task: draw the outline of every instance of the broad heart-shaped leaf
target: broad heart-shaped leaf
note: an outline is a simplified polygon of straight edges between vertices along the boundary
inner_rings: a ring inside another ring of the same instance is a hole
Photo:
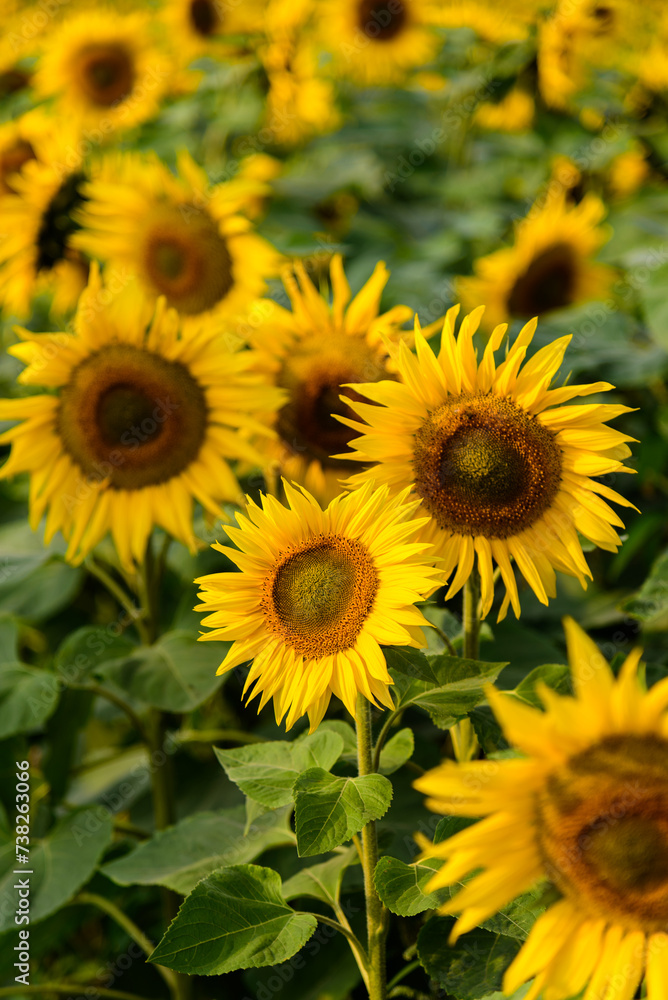
[[[56,652],[54,659],[55,670],[69,683],[76,684],[84,682],[91,673],[104,662],[130,656],[135,645],[123,636],[118,634],[116,627],[84,626],[68,635]]]
[[[58,823],[44,839],[31,845],[29,857],[30,863],[24,867],[33,874],[15,875],[14,870],[25,866],[16,864],[16,849],[13,842],[3,848],[0,857],[0,933],[15,926],[14,917],[18,900],[18,890],[14,887],[19,878],[29,879],[30,899],[30,922],[34,923],[52,914],[70,900],[91,877],[104,850],[110,842],[112,833],[112,818],[107,811],[98,807],[77,810]]]
[[[418,936],[417,951],[419,960],[429,975],[449,994],[462,1000],[476,1000],[501,989],[502,975],[519,950],[519,942],[510,937],[477,928],[459,938],[454,948],[448,945],[448,937],[454,923],[453,918],[436,916],[431,918],[422,928]]]
[[[429,909],[435,909],[445,900],[450,898],[450,891],[446,888],[428,894],[425,890],[426,885],[443,863],[442,859],[426,859],[416,864],[407,864],[393,857],[382,857],[375,868],[374,880],[378,894],[385,905],[391,912],[403,916],[412,916]]]
[[[292,802],[292,788],[299,774],[308,768],[319,767],[328,771],[338,759],[343,748],[343,738],[336,733],[329,731],[320,731],[293,741],[275,741],[229,750],[214,749],[215,754],[229,777],[245,795],[272,809]]]
[[[192,890],[199,880],[224,866],[246,863],[255,859],[266,849],[294,843],[295,839],[289,825],[290,810],[285,808],[267,813],[256,818],[244,836],[245,808],[240,806],[215,812],[198,813],[157,834],[127,855],[111,862],[102,868],[104,874],[120,885],[138,884],[147,885],[158,884],[185,895]]]
[[[380,755],[379,766],[380,773],[387,775],[394,773],[399,768],[412,756],[414,749],[414,736],[411,728],[403,728],[392,737],[383,748]]]
[[[165,711],[179,713],[191,711],[208,698],[223,683],[223,678],[216,675],[217,669],[226,652],[227,645],[219,643],[199,643],[196,634],[183,630],[176,630],[164,634],[156,643],[148,647],[137,647],[133,653],[125,658],[104,664],[100,672],[106,680],[147,704]]]
[[[542,682],[560,694],[572,694],[572,689],[570,679],[570,671],[568,666],[563,664],[544,664],[533,669],[520,683],[513,691],[507,692],[530,706],[543,707],[540,699],[535,689],[538,682]]]
[[[19,663],[1,663],[0,668],[0,740],[18,733],[30,732],[40,727],[55,710],[59,694],[59,681],[55,675],[44,670],[25,666]]]
[[[647,631],[657,631],[664,630],[668,625],[668,549],[662,552],[652,566],[651,571],[639,591],[622,601],[620,606],[627,614],[643,623]]]
[[[389,807],[392,797],[392,785],[386,777],[376,774],[366,775],[354,778],[337,777],[320,768],[312,768],[300,774],[294,786],[295,808],[295,823],[299,856],[311,856],[328,852],[349,840],[369,822],[383,816]]]
[[[386,660],[395,680],[394,695],[397,707],[405,708],[411,705],[424,709],[430,716],[435,725],[443,729],[450,728],[456,721],[485,700],[483,685],[496,679],[506,663],[489,663],[441,654],[434,657],[427,657],[415,650],[398,650],[393,648],[385,651]]]
[[[316,918],[311,914],[295,912],[285,901],[281,893],[281,876],[272,869],[253,865],[237,865],[220,869],[198,883],[183,903],[176,917],[148,960],[186,974],[217,975],[236,970],[275,965],[292,957],[312,935],[317,925]]]
[[[342,878],[347,867],[358,862],[357,850],[353,846],[343,849],[328,860],[319,864],[305,868],[282,884],[283,897],[287,900],[306,896],[322,900],[331,906],[338,903]]]

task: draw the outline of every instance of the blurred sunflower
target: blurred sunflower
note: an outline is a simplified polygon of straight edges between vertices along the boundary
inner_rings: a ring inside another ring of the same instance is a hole
[[[222,54],[221,43],[231,36],[253,31],[257,32],[262,24],[263,10],[262,0],[244,0],[240,3],[231,4],[222,0],[168,0],[162,11],[162,18],[173,46],[178,50],[181,60],[186,63],[197,57],[208,54],[213,56]]]
[[[20,172],[25,163],[34,158],[47,163],[54,149],[52,140],[54,128],[53,119],[38,108],[0,125],[0,194],[16,193],[13,184],[14,175]]]
[[[390,676],[379,644],[424,646],[423,627],[430,625],[413,605],[437,587],[440,575],[426,553],[430,546],[412,541],[423,521],[412,518],[418,504],[406,501],[407,490],[391,499],[385,486],[375,491],[371,485],[334,499],[324,511],[310,494],[284,483],[289,509],[270,496],[264,496],[262,508],[249,499],[247,516],[237,515],[238,527],[224,529],[237,548],[216,544],[212,545],[242,570],[205,576],[195,581],[202,586],[200,611],[209,612],[203,623],[214,630],[199,637],[204,640],[235,640],[217,673],[224,673],[247,660],[254,660],[243,690],[252,689],[249,699],[261,694],[258,712],[272,697],[277,723],[285,717],[287,730],[307,712],[312,732],[319,724],[334,693],[354,717],[358,691],[372,703],[392,707]]]
[[[431,61],[436,54],[441,40],[433,28],[439,5],[432,0],[320,0],[316,16],[323,47],[334,54],[334,70],[341,76],[353,78],[363,84],[389,84],[401,81],[409,71]]]
[[[318,292],[301,262],[295,264],[297,279],[288,271],[282,278],[292,306],[292,311],[266,300],[265,319],[252,336],[252,342],[266,358],[268,377],[287,393],[287,401],[278,414],[276,423],[277,441],[267,441],[264,447],[268,460],[287,478],[303,485],[322,502],[329,502],[341,491],[340,480],[358,467],[344,456],[354,432],[331,415],[354,417],[347,400],[361,398],[351,384],[394,378],[394,368],[389,360],[385,338],[395,343],[405,336],[412,342],[412,333],[402,332],[401,326],[413,317],[413,310],[406,306],[396,306],[379,316],[380,297],[390,275],[383,263],[377,264],[373,274],[352,301],[340,254],[332,257],[330,269],[333,300],[331,304]]]
[[[57,97],[59,116],[77,123],[80,128],[100,132],[100,142],[114,131],[130,128],[154,116],[170,83],[172,67],[168,58],[152,41],[149,17],[140,13],[120,14],[109,8],[89,8],[74,14],[54,30],[45,41],[33,83],[39,95]]]
[[[498,102],[485,102],[477,107],[474,117],[474,122],[479,126],[488,130],[511,132],[524,132],[530,128],[534,118],[535,106],[533,97],[526,90],[514,87]]]
[[[110,530],[122,564],[127,568],[142,560],[152,527],[158,524],[193,551],[197,547],[192,525],[192,507],[195,500],[214,516],[222,516],[219,500],[242,500],[229,459],[256,461],[260,458],[237,431],[264,432],[252,413],[280,405],[284,396],[253,373],[253,352],[233,353],[226,350],[221,334],[208,325],[184,338],[179,332],[178,315],[160,300],[148,333],[140,318],[118,298],[111,303],[94,263],[88,287],[82,294],[74,323],[74,334],[20,332],[24,342],[8,349],[27,365],[18,381],[58,390],[54,393],[0,401],[0,419],[22,421],[0,436],[0,442],[14,444],[9,459],[0,472],[3,478],[22,472],[30,472],[30,522],[34,531],[46,511],[46,543],[59,529],[69,542],[66,559],[78,564]]]
[[[311,45],[284,39],[273,40],[258,50],[267,75],[269,86],[266,103],[265,127],[271,130],[273,143],[280,145],[294,145],[316,134],[331,132],[339,126],[342,118],[336,107],[335,94],[332,82],[322,77],[318,72],[317,54]]]
[[[565,190],[548,195],[542,207],[535,205],[526,217],[516,225],[514,245],[478,259],[474,265],[475,277],[458,279],[456,283],[457,292],[466,308],[473,308],[481,302],[486,302],[485,328],[489,329],[511,318],[531,318],[584,301],[605,298],[618,274],[612,267],[592,261],[591,257],[610,236],[609,229],[600,225],[605,213],[605,205],[595,194],[587,194],[577,206],[567,204]]]
[[[109,155],[95,180],[83,189],[88,199],[78,217],[84,228],[76,235],[75,245],[110,265],[110,273],[137,277],[131,286],[139,309],[142,304],[152,309],[157,297],[164,294],[168,304],[181,314],[185,327],[197,326],[202,319],[234,318],[242,313],[250,302],[264,294],[266,278],[278,271],[280,256],[267,242],[252,231],[250,222],[238,212],[257,203],[257,197],[269,190],[266,180],[244,175],[212,187],[207,176],[186,151],[178,156],[179,176],[175,176],[156,156],[133,153]]]
[[[419,330],[416,334],[417,358],[402,344],[390,348],[401,381],[356,385],[357,391],[379,406],[351,399],[349,405],[366,423],[345,421],[365,436],[350,442],[359,449],[350,458],[379,464],[350,478],[351,486],[372,478],[397,490],[409,484],[431,518],[420,536],[434,545],[446,579],[456,570],[446,598],[452,597],[466,583],[476,560],[480,572],[483,616],[490,611],[494,594],[493,560],[497,563],[507,591],[498,618],[504,618],[510,602],[519,617],[520,606],[511,557],[542,604],[555,594],[555,568],[576,578],[586,587],[585,575],[591,576],[577,536],[578,531],[598,546],[615,552],[621,540],[610,525],[624,526],[602,497],[632,507],[623,497],[589,477],[627,471],[620,461],[630,454],[626,441],[634,440],[603,423],[629,410],[626,406],[600,404],[561,406],[575,397],[614,388],[606,382],[549,389],[571,337],[563,337],[541,349],[520,369],[536,327],[535,320],[524,326],[498,367],[493,356],[505,336],[504,324],[493,331],[479,365],[471,340],[482,318],[482,306],[463,320],[456,340],[454,331],[459,305],[448,311],[438,356],[434,354]]]
[[[536,18],[539,5],[535,0],[511,0],[503,5],[503,16],[499,16],[499,7],[496,0],[440,0],[434,18],[440,26],[451,28],[471,28],[482,38],[494,44],[502,44],[523,39],[527,37]]]
[[[440,910],[460,913],[450,940],[475,927],[537,881],[548,878],[560,898],[541,915],[503,978],[504,993],[513,994],[526,980],[536,977],[523,999],[565,1000],[584,993],[584,1000],[631,1000],[645,974],[648,1000],[664,1000],[666,995],[668,951],[668,682],[665,678],[647,692],[637,675],[641,650],[630,652],[616,679],[598,649],[573,620],[564,621],[576,697],[561,696],[542,683],[536,690],[547,711],[541,712],[490,686],[487,695],[506,737],[525,755],[523,759],[445,763],[417,780],[414,786],[429,796],[427,806],[440,813],[485,818],[442,843],[426,848],[425,855],[449,859],[429,882],[426,892],[461,881],[471,870],[484,868]]]
[[[65,128],[60,136],[39,132],[40,160],[29,155],[37,149],[37,138],[33,135],[33,142],[26,142],[16,133],[13,142],[13,166],[24,156],[21,172],[7,173],[11,180],[11,192],[0,198],[0,213],[3,219],[4,232],[0,239],[0,303],[6,313],[24,317],[30,314],[32,296],[44,290],[53,291],[53,313],[62,314],[74,306],[87,280],[89,265],[72,243],[72,238],[79,226],[74,217],[75,211],[84,201],[83,188],[85,177],[74,133]]]

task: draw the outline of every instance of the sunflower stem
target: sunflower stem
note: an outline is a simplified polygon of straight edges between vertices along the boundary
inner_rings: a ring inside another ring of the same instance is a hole
[[[369,977],[368,990],[370,1000],[387,1000],[386,982],[385,940],[387,928],[387,913],[377,893],[374,882],[374,874],[378,859],[378,848],[375,822],[371,821],[361,830],[362,856],[362,864],[364,877],[367,929],[367,951],[369,963]],[[356,710],[356,719],[358,770],[360,776],[374,773],[372,757],[372,740],[370,703],[362,694],[358,694]]]
[[[463,656],[468,659],[477,660],[479,656],[480,616],[480,578],[478,569],[475,564],[464,587],[463,612]],[[450,731],[455,757],[459,762],[465,762],[471,760],[477,752],[479,744],[471,723],[470,719],[466,718],[455,724]]]

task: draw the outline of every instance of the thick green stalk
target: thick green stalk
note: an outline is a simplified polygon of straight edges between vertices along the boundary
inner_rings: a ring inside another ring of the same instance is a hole
[[[374,880],[374,874],[378,859],[378,849],[375,822],[370,822],[361,831],[362,855],[362,863],[364,879],[367,927],[367,951],[369,966],[369,981],[368,988],[370,1000],[387,1000],[386,978],[385,940],[387,927],[386,922],[387,913],[376,891]],[[359,776],[374,773],[372,758],[373,748],[371,726],[370,702],[360,693],[357,700],[356,721],[358,764]]]
[[[465,585],[463,603],[463,656],[468,659],[478,660],[479,656],[480,616],[480,577],[475,564]],[[461,762],[470,761],[475,755],[479,746],[477,738],[469,719],[464,719],[451,728],[450,732],[456,759]]]

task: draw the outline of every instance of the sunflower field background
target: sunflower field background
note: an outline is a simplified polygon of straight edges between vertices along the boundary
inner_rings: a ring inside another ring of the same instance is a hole
[[[384,1000],[388,997],[668,1000],[668,149],[668,12],[659,0],[269,0],[3,1],[0,49],[0,448],[0,997],[147,1000]]]

